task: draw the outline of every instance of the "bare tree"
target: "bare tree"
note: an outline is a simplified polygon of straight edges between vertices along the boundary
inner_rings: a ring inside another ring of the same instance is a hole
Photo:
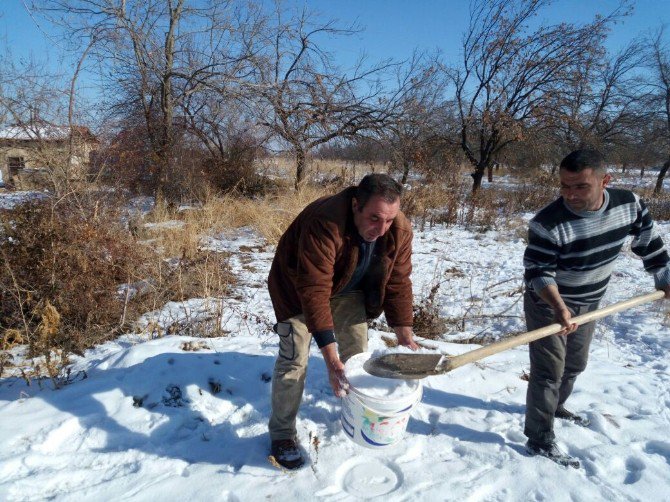
[[[242,21],[233,2],[225,0],[190,2],[182,0],[35,0],[35,6],[53,22],[61,24],[74,43],[81,45],[82,41],[95,41],[91,56],[96,57],[104,70],[103,80],[113,101],[111,110],[118,116],[131,115],[139,108],[143,116],[152,153],[151,165],[156,193],[163,193],[172,184],[175,170],[173,151],[177,137],[176,130],[183,121],[176,115],[183,112],[183,105],[188,96],[215,85],[220,87],[227,77],[235,78],[236,65],[244,58],[246,47],[239,34],[244,31],[237,22]],[[165,193],[169,197],[175,194]]]
[[[305,180],[307,155],[316,147],[336,138],[351,138],[364,131],[379,128],[389,114],[388,110],[400,91],[385,91],[380,75],[391,66],[388,62],[366,67],[362,59],[347,73],[335,64],[333,56],[319,45],[326,38],[351,35],[355,28],[339,28],[332,22],[314,22],[306,10],[290,17],[277,5],[273,22],[267,25],[262,49],[255,56],[255,85],[250,88],[257,101],[260,124],[266,128],[280,141],[287,144],[296,161],[295,187],[299,186]]]
[[[442,73],[437,71],[434,61],[428,60],[423,56],[415,54],[408,62],[399,69],[398,82],[411,82],[410,88],[399,97],[393,113],[389,117],[383,131],[384,140],[390,146],[394,166],[401,171],[401,183],[406,183],[411,170],[426,170],[432,158],[445,147],[450,135],[449,127],[453,125],[450,116],[451,108],[444,100],[445,84]]]
[[[658,175],[654,191],[659,194],[663,189],[663,182],[670,165],[670,49],[664,39],[665,29],[661,28],[650,38],[648,43],[651,74],[648,83],[650,91],[647,97],[647,101],[652,120],[658,124],[657,137],[665,153],[665,161]]]
[[[621,7],[607,17],[598,17],[591,22],[581,26],[565,23],[531,29],[529,25],[532,19],[548,1],[542,0],[475,0],[471,8],[470,24],[464,36],[462,60],[458,67],[446,70],[455,88],[455,99],[459,114],[461,147],[473,168],[473,192],[480,188],[483,175],[488,169],[490,177],[494,160],[507,145],[523,138],[524,127],[540,119],[550,99],[565,92],[565,88],[581,70],[603,54],[602,43],[612,21],[624,13]]]
[[[548,101],[543,125],[548,129],[553,141],[564,151],[588,147],[606,149],[613,153],[620,151],[632,141],[632,132],[641,126],[641,98],[644,92],[642,82],[637,71],[641,68],[644,57],[643,45],[638,41],[633,41],[617,54],[601,59],[589,61],[587,65],[579,69],[573,80],[567,83],[563,93],[552,95]]]
[[[206,153],[204,171],[211,186],[221,190],[227,190],[233,188],[242,189],[249,185],[256,184],[257,176],[253,166],[253,161],[267,139],[256,126],[254,117],[248,114],[246,106],[232,97],[213,89],[203,89],[203,91],[191,94],[184,103],[183,108],[188,133],[196,137]]]

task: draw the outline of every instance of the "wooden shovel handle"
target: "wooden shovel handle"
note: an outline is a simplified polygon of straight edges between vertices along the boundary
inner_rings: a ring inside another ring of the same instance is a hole
[[[440,365],[440,371],[445,372],[514,347],[534,341],[544,337],[556,334],[565,329],[558,322],[550,325],[493,343],[463,354],[446,358]],[[662,290],[657,291],[613,304],[572,318],[571,322],[581,325],[630,308],[649,302],[663,298],[665,294]]]

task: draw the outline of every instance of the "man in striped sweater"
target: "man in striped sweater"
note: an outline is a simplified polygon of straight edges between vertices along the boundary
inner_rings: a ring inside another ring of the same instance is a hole
[[[579,466],[579,462],[560,451],[556,446],[553,425],[554,417],[570,420],[581,425],[588,425],[588,420],[565,409],[564,404],[571,393],[576,378],[586,367],[589,347],[595,328],[595,321],[577,327],[570,318],[596,309],[605,292],[617,257],[628,236],[632,236],[632,251],[641,257],[645,270],[653,275],[656,289],[665,290],[666,298],[670,297],[670,258],[645,206],[638,196],[627,190],[607,188],[610,179],[600,153],[594,150],[577,150],[565,157],[560,166],[561,197],[541,210],[530,222],[528,244],[524,256],[526,292],[523,298],[527,329],[533,330],[558,321],[566,329],[560,334],[543,338],[530,344],[530,374],[526,405],[525,434],[528,438],[527,451],[533,455],[541,455],[565,465]]]

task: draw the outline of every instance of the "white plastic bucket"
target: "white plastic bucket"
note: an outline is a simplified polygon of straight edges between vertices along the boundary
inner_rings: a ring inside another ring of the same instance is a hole
[[[378,392],[371,392],[372,387],[363,385],[359,388],[354,385],[356,378],[350,378],[350,386],[348,394],[342,399],[341,414],[341,423],[344,431],[355,443],[365,447],[378,449],[393,446],[401,440],[405,432],[412,409],[420,400],[422,395],[422,386],[420,380],[400,380],[382,379],[367,374],[364,382],[359,379],[359,383],[369,383],[373,385],[375,381],[383,381],[383,385],[391,390],[386,395],[382,395]],[[362,363],[370,357],[370,353],[363,353],[352,357],[345,365],[345,372],[348,378],[353,369],[362,371]]]

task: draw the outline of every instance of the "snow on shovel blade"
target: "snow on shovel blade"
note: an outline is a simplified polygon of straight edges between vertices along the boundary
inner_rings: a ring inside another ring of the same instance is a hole
[[[393,353],[371,358],[366,361],[363,367],[365,371],[372,375],[384,378],[405,379],[419,379],[434,375],[441,374],[440,362],[446,357],[440,354],[422,354],[400,353]]]

